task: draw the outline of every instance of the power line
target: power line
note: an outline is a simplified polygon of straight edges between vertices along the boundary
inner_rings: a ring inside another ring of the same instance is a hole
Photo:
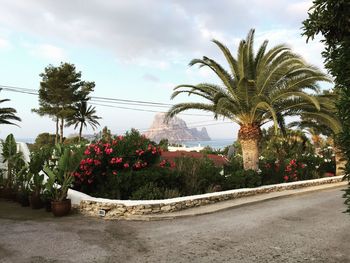
[[[163,111],[163,112],[152,110],[144,109],[132,108],[119,106],[103,104],[93,102],[89,102],[89,104],[94,105],[108,107],[113,108],[124,109],[138,111],[146,112],[157,113],[167,113]],[[211,117],[211,115],[197,114],[193,114],[179,113],[179,115],[194,116]]]
[[[138,106],[157,107],[164,108],[169,108],[168,106],[162,105],[147,105],[139,103],[120,102],[104,100],[100,99],[95,99],[91,98],[90,101],[95,102],[101,103],[99,102],[105,103],[109,103],[125,105]]]
[[[100,97],[92,96],[90,104],[95,105],[101,106],[121,109],[138,111],[147,112],[158,113],[159,111],[152,110],[148,109],[132,108],[127,107],[104,104],[98,103],[100,102],[116,104],[135,106],[148,107],[153,107],[168,108],[168,106],[174,106],[171,104],[161,103],[144,101],[134,100],[118,99],[114,98]],[[38,91],[33,89],[28,89],[12,86],[0,85],[0,89],[6,90],[7,91],[33,95],[39,96]],[[201,114],[192,114],[180,113],[180,115],[191,116],[197,116],[210,117],[213,115]],[[166,113],[165,111],[161,113]]]
[[[113,102],[115,101],[118,102],[125,102],[143,104],[155,105],[162,106],[173,106],[173,104],[164,103],[148,101],[134,100],[125,99],[121,99],[105,97],[91,96],[91,99],[101,100]],[[0,85],[0,89],[1,88],[5,90],[23,93],[29,93],[34,95],[38,95],[38,90],[33,89],[29,89],[13,86],[4,85]]]

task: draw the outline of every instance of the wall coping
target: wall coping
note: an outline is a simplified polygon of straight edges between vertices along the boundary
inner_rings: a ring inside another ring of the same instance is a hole
[[[127,207],[142,205],[164,205],[196,200],[207,199],[213,197],[218,197],[228,195],[241,195],[245,193],[255,192],[264,192],[285,190],[298,188],[310,186],[317,184],[322,184],[333,183],[338,182],[342,180],[343,176],[335,176],[333,177],[329,177],[318,179],[286,183],[267,185],[259,187],[253,188],[244,188],[210,193],[180,197],[167,199],[155,200],[120,200],[100,198],[93,197],[83,193],[77,191],[71,190],[69,192],[69,198],[71,198],[73,204],[78,204],[82,201],[90,201],[102,204],[116,204],[123,205]]]

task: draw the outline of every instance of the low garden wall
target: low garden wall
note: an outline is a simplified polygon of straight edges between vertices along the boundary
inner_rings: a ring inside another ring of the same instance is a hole
[[[160,200],[116,200],[96,198],[84,195],[80,201],[79,211],[83,214],[93,216],[102,216],[106,219],[125,219],[137,215],[144,215],[166,213],[172,212],[204,205],[216,203],[217,202],[266,193],[282,191],[333,183],[341,182],[343,177],[344,176],[338,176],[319,179],[271,185],[254,188],[248,188],[231,190],[204,194],[200,195],[189,196]]]

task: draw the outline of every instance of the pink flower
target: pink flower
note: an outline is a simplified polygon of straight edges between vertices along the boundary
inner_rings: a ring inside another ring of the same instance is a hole
[[[113,173],[112,171],[113,175],[117,175],[117,171],[113,171]]]
[[[89,149],[87,149],[84,151],[84,155],[90,155],[91,153]]]
[[[127,163],[125,163],[124,166],[124,168],[129,168],[129,164]]]
[[[282,178],[287,182],[289,178],[287,175]]]
[[[99,147],[95,147],[94,149],[96,154],[98,155],[102,154],[102,153]]]
[[[105,151],[106,154],[109,155],[113,152],[113,149],[111,148],[106,148]]]

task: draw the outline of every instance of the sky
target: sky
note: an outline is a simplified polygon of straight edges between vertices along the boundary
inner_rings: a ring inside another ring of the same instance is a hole
[[[60,0],[0,0],[0,84],[30,89],[39,89],[40,75],[49,64],[57,66],[62,62],[73,63],[82,74],[82,80],[96,82],[94,96],[131,100],[150,101],[170,104],[197,100],[193,97],[179,96],[172,101],[170,98],[173,88],[181,84],[195,84],[203,82],[217,82],[215,76],[208,70],[188,66],[189,61],[194,58],[200,58],[205,55],[214,59],[225,65],[223,56],[211,40],[218,39],[227,45],[234,55],[240,40],[245,38],[250,28],[255,28],[255,50],[265,39],[269,39],[269,47],[283,43],[288,45],[296,52],[302,55],[306,61],[324,70],[321,54],[323,46],[319,38],[306,44],[306,38],[301,36],[302,21],[307,18],[307,10],[312,6],[312,1],[306,0],[167,0],[135,0],[131,1],[115,0]],[[49,117],[41,117],[30,111],[38,106],[38,96],[18,93],[1,90],[0,99],[8,98],[12,101],[0,105],[14,107],[22,119],[20,127],[4,125],[0,126],[0,139],[12,132],[17,138],[35,138],[39,133],[46,132],[55,133],[55,124]],[[114,134],[120,134],[134,127],[142,132],[150,126],[155,113],[95,105],[98,115],[102,117],[100,121],[101,127],[107,126]],[[188,115],[178,116],[187,122],[189,127],[206,127],[211,138],[236,138],[239,126],[224,120],[215,121],[210,114],[191,110]],[[116,106],[163,112],[167,108],[144,107],[112,104]],[[77,132],[71,127],[65,129],[65,136]],[[93,129],[87,129],[83,133],[93,133]]]

